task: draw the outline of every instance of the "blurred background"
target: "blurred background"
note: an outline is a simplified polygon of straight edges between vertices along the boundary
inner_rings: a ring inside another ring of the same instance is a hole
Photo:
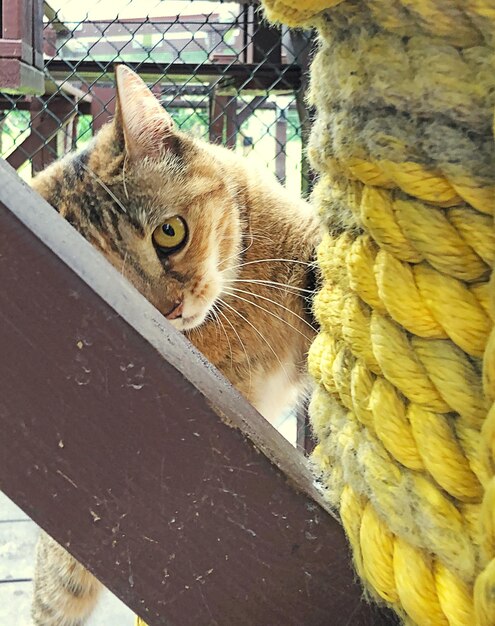
[[[87,142],[114,112],[114,63],[123,62],[135,69],[151,87],[180,127],[194,134],[228,146],[266,164],[288,188],[306,195],[311,187],[304,151],[311,112],[305,104],[306,72],[312,47],[311,32],[290,32],[271,27],[264,21],[256,2],[235,2],[131,0],[48,0],[4,0],[2,8],[3,39],[0,43],[0,153],[27,179],[66,152]],[[10,45],[14,41],[22,43],[17,53]],[[23,65],[16,73],[15,63]]]

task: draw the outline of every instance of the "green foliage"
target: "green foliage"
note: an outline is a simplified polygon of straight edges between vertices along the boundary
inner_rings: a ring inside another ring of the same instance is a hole
[[[177,109],[170,107],[168,110],[178,127],[182,130],[189,132],[197,137],[208,137],[208,115],[207,111],[201,112],[197,111],[192,108],[184,109],[185,108]]]
[[[92,115],[80,115],[78,120],[77,135],[77,147],[83,145],[89,141],[93,137],[92,124]]]

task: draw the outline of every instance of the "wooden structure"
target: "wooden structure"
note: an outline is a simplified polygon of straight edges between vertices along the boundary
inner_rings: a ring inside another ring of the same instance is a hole
[[[44,90],[43,59],[43,39],[42,35],[43,21],[43,0],[0,0],[0,82],[1,90],[7,93],[18,93],[41,94]]]
[[[92,96],[74,87],[69,83],[54,83],[50,81],[45,81],[45,95],[36,98],[28,97],[16,104],[18,109],[28,110],[31,116],[30,133],[15,149],[7,158],[10,165],[17,169],[29,158],[32,162],[32,173],[35,174],[45,168],[58,157],[74,148],[77,135],[77,121],[80,114],[90,112],[93,100]],[[0,110],[5,100],[0,97]],[[62,143],[62,150],[57,148]]]
[[[0,488],[73,554],[151,626],[217,624],[222,626],[351,624],[355,626],[392,624],[389,617],[364,603],[350,566],[342,529],[325,508],[303,458],[221,377],[169,323],[45,202],[27,187],[5,162],[0,162],[0,296],[2,357],[0,365]]]

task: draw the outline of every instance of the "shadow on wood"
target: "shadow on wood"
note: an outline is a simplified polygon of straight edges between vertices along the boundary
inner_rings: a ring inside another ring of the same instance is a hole
[[[354,583],[344,537],[339,525],[323,508],[303,458],[206,362],[179,333],[46,203],[27,187],[5,162],[0,162],[0,344],[3,350],[0,365],[0,488],[92,571],[151,626],[168,625],[354,625],[393,623],[361,601],[361,589]]]

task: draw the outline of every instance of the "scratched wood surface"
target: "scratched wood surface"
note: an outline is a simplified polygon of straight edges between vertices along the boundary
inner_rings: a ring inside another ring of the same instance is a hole
[[[355,583],[342,530],[326,509],[302,456],[286,441],[114,269],[56,213],[21,182],[11,168],[0,161],[0,346],[0,488],[102,580],[113,592],[152,626],[200,626],[208,624],[245,626],[382,625],[392,620],[361,601],[361,588]]]
[[[30,615],[32,580],[34,562],[35,546],[39,530],[35,523],[18,507],[0,491],[0,625],[5,626],[31,626]],[[110,592],[106,592],[102,597],[90,621],[87,626],[134,626],[134,620],[132,612]]]

